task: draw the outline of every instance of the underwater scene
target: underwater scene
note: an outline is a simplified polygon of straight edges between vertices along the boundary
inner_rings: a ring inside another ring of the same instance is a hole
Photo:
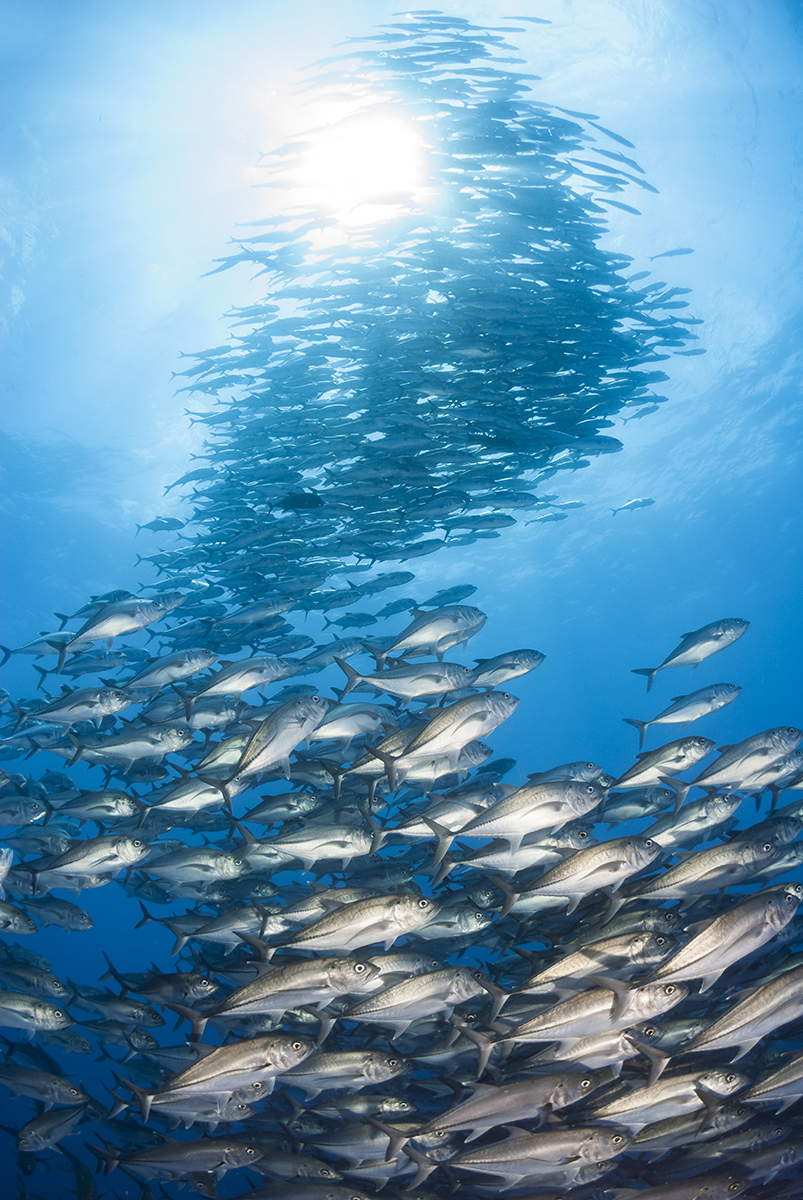
[[[803,726],[800,636],[803,10],[791,0],[544,0],[533,6],[471,0],[403,11],[385,0],[137,1],[0,0],[6,123],[3,176],[3,589],[0,619],[0,1200],[169,1200],[187,1195],[275,1200],[374,1199],[803,1200]]]

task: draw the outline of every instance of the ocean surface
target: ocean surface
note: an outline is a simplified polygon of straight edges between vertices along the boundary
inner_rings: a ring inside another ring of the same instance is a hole
[[[457,331],[450,345],[450,314],[429,332],[418,293],[403,291],[422,268],[411,212],[459,254],[472,220],[505,245],[501,183],[491,197],[438,190],[454,146],[437,143],[440,116],[425,125],[415,66],[405,67],[413,90],[391,93],[394,115],[386,126],[337,125],[338,132],[304,144],[304,130],[332,126],[350,112],[354,95],[388,96],[389,63],[308,66],[348,51],[347,38],[372,39],[380,26],[427,23],[381,0],[167,4],[4,0],[1,75],[8,113],[3,161],[3,583],[0,640],[12,652],[59,624],[53,613],[70,614],[115,589],[150,597],[184,570],[187,546],[206,547],[189,573],[231,611],[272,591],[247,575],[228,588],[215,499],[183,534],[146,524],[189,521],[203,484],[169,487],[214,458],[227,437],[238,450],[218,481],[249,479],[253,463],[271,461],[270,404],[213,426],[204,420],[260,387],[182,374],[199,361],[193,355],[231,344],[234,310],[255,313],[251,348],[268,335],[268,317],[287,321],[271,348],[302,319],[292,293],[294,269],[325,315],[316,319],[322,337],[349,325],[342,312],[326,326],[327,273],[341,249],[376,262],[400,252],[383,287],[397,288],[412,337],[444,342],[444,392],[423,404],[425,423],[438,408],[438,439],[465,456],[453,459],[435,489],[456,490],[481,465],[489,492],[521,488],[544,502],[532,509],[475,503],[408,524],[425,499],[413,474],[431,448],[412,442],[361,475],[296,420],[308,419],[315,366],[300,356],[296,375],[283,363],[274,378],[302,392],[280,453],[307,455],[298,474],[265,493],[255,519],[277,522],[277,539],[300,540],[282,579],[318,562],[310,595],[409,570],[415,576],[397,589],[364,596],[358,612],[409,596],[419,603],[440,589],[477,589],[458,603],[481,609],[487,620],[467,644],[445,655],[465,667],[524,646],[546,656],[538,669],[501,685],[520,699],[514,713],[483,737],[515,787],[561,763],[597,763],[613,780],[631,766],[638,732],[623,718],[651,719],[677,696],[727,680],[743,690],[734,702],[696,724],[649,729],[644,749],[680,736],[712,738],[720,750],[762,731],[800,725],[801,328],[803,328],[800,216],[803,22],[799,3],[726,0],[549,0],[513,15],[496,2],[447,4],[444,16],[493,33],[516,63],[485,64],[527,76],[518,95],[573,144],[555,149],[555,161],[573,162],[564,180],[551,183],[541,212],[546,261],[570,272],[582,239],[568,223],[590,213],[599,278],[544,312],[551,342],[571,365],[565,411],[584,385],[578,365],[600,355],[617,402],[597,412],[585,455],[570,442],[584,433],[556,416],[555,363],[533,359],[540,339],[528,309],[497,280],[453,300]],[[107,968],[103,953],[122,971],[171,970],[171,933],[151,921],[117,884],[54,895],[77,902],[92,915],[88,933],[43,927],[32,937],[2,936],[46,956],[57,978],[93,988]],[[414,373],[438,360],[405,343],[397,363],[377,334],[377,318],[359,325],[353,352],[368,381],[354,386],[376,439],[404,425],[387,425],[395,400],[401,415],[428,393]],[[38,1113],[34,1099],[0,1098],[0,1196],[92,1196],[80,1168],[56,1149],[18,1158],[13,1133]],[[643,310],[695,337],[649,346],[628,320],[614,332],[582,323],[615,274],[670,306]],[[305,540],[305,525],[318,515],[298,496],[386,481],[399,502],[383,517],[383,556],[338,549],[337,536],[362,537],[373,521],[352,497]],[[750,627],[721,656],[659,674],[649,695],[634,669],[659,666],[690,630],[741,617]],[[366,628],[327,627],[321,604],[281,615],[309,642],[304,655],[339,636],[388,645],[410,622],[406,611]],[[299,258],[247,240],[279,228],[298,236],[290,203],[326,215]],[[0,684],[15,702],[44,696],[34,667],[57,663],[13,652],[1,668]],[[110,1064],[45,1048],[99,1103],[110,1104]],[[0,742],[0,768],[37,780],[66,758]],[[565,439],[523,444],[510,419],[510,387]],[[65,1147],[94,1173],[99,1156],[86,1147],[115,1136],[98,1124],[82,1124]],[[465,944],[449,961],[483,964],[492,976],[499,948],[490,931]],[[301,173],[300,198],[269,184],[281,145]],[[465,103],[459,169],[465,169],[483,97],[480,89]],[[216,1182],[221,1197],[247,1194],[259,1171],[232,1170]],[[99,1194],[136,1196],[138,1184],[121,1173],[93,1176]],[[332,700],[344,673],[335,665],[287,683],[314,683]],[[174,645],[139,632],[120,638],[128,646],[166,655]],[[372,306],[371,285],[355,269],[348,304]],[[77,787],[105,787],[102,767],[74,766]],[[460,526],[460,514],[509,512],[516,519]],[[642,390],[621,383],[629,368],[657,373]],[[241,508],[222,541],[256,528]],[[465,371],[467,416],[447,373]],[[149,802],[151,783],[112,783]],[[431,1174],[422,1190],[446,1195],[446,1175]],[[638,1172],[596,1186],[645,1187]],[[444,544],[419,558],[409,547],[427,537]],[[14,738],[17,714],[6,704],[3,738]],[[505,343],[503,387],[490,349]],[[757,820],[752,798],[743,801],[739,826]],[[99,677],[65,678],[70,687],[101,686]],[[0,1028],[2,1038],[25,1042],[26,1029]],[[647,828],[595,829],[601,839]],[[47,695],[57,696],[62,678],[46,677]],[[335,403],[332,371],[320,394]],[[308,87],[315,72],[343,75]],[[167,1196],[185,1185],[162,1175]],[[800,1024],[784,1048],[800,1051]],[[369,1196],[377,1179],[353,1176]],[[93,824],[73,829],[81,839],[98,833]],[[770,792],[762,793],[760,817],[769,816]],[[233,658],[251,654],[247,643],[234,644]],[[297,866],[282,886],[301,887]],[[312,416],[324,430],[326,402]]]

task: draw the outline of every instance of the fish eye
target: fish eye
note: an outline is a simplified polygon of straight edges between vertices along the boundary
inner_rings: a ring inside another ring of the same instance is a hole
[[[656,1036],[658,1030],[654,1027],[648,1027],[644,1029],[645,1036],[651,1037]]]
[[[78,1089],[72,1088],[70,1090],[70,1094],[77,1097],[80,1093],[79,1093]]]
[[[588,1088],[592,1086],[592,1080],[587,1078],[580,1081],[580,1088]]]
[[[726,1082],[731,1083],[735,1081],[738,1077],[734,1074],[729,1074],[726,1078]]]
[[[418,901],[418,907],[422,909],[428,908],[430,904],[429,899],[423,898]]]
[[[251,1157],[259,1152],[254,1148],[250,1146],[246,1148],[246,1153]]]
[[[656,945],[661,946],[665,943],[665,938],[661,936],[656,936],[655,941]]]
[[[657,844],[651,839],[645,839],[644,846],[645,844],[645,848],[651,849]]]
[[[243,860],[238,858],[237,858],[233,860],[235,865],[239,866],[243,864]]]
[[[612,1139],[612,1144],[617,1145],[621,1143],[625,1139],[620,1135],[613,1135]]]
[[[212,982],[204,977],[200,982],[199,986],[207,988],[212,986]]]
[[[53,1015],[57,1018],[61,1018],[65,1015],[61,1011],[61,1010],[55,1010]]]
[[[591,785],[590,784],[586,787],[586,791],[588,795],[592,795],[594,794],[596,789]]]
[[[355,973],[359,974],[364,973],[367,967],[363,964],[359,963],[354,966]]]
[[[292,1044],[292,1048],[297,1051],[303,1048],[303,1044],[299,1041],[294,1041]]]
[[[582,830],[577,832],[577,837],[580,839],[584,839],[588,837],[588,833]]]
[[[769,842],[764,843],[762,848],[764,852],[768,852],[773,849],[773,845]]]
[[[664,987],[664,991],[666,995],[673,995],[676,989],[674,984],[670,984]]]
[[[390,1057],[387,1061],[387,1065],[390,1067],[394,1067],[398,1064],[398,1060]]]

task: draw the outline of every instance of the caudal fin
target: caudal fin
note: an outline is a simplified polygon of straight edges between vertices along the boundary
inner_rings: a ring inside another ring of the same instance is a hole
[[[631,673],[634,673],[646,676],[648,681],[647,686],[647,692],[650,691],[657,673],[660,668],[645,668],[643,669],[633,669]]]
[[[346,695],[356,687],[358,683],[362,681],[363,677],[346,663],[343,659],[335,656],[334,661],[344,672],[347,677],[347,683],[344,689],[340,693],[339,700],[342,701]]]
[[[644,722],[637,719],[623,718],[624,721],[636,728],[639,732],[639,749],[641,749],[644,743],[646,731],[650,724],[650,722]]]

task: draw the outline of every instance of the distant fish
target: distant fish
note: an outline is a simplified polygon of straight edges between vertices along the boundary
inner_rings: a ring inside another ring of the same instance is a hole
[[[630,511],[651,506],[656,502],[651,498],[639,498],[630,501],[618,508],[610,509],[614,516],[620,511]]]
[[[653,261],[658,258],[679,256],[690,254],[694,252],[693,248],[676,248],[650,257],[648,261]]]
[[[161,531],[173,531],[183,528],[186,522],[175,518],[157,517],[147,523],[140,525],[136,524],[137,533],[143,529],[146,529],[154,532]]]

